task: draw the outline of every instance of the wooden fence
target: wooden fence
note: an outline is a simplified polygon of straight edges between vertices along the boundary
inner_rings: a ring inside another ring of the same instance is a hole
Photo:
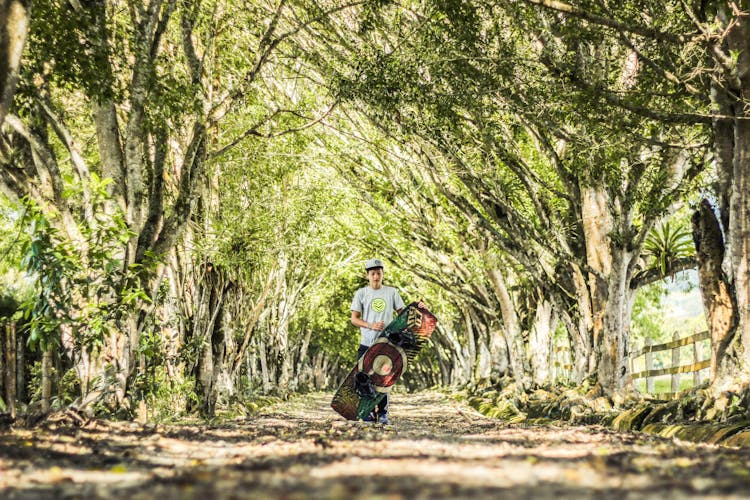
[[[644,347],[632,353],[630,357],[630,367],[633,381],[645,378],[646,382],[645,393],[657,395],[655,381],[658,376],[671,375],[670,391],[657,393],[662,397],[671,398],[679,391],[681,379],[684,374],[692,374],[692,385],[698,385],[702,382],[701,371],[710,368],[710,359],[701,359],[701,352],[700,343],[704,341],[710,341],[710,333],[702,332],[680,339],[678,333],[674,333],[672,341],[660,344],[653,344],[651,340],[647,339]],[[551,376],[553,381],[564,380],[570,380],[572,376],[572,354],[569,346],[562,345],[554,345],[552,349],[552,371]],[[671,366],[655,368],[656,360],[654,353],[671,350]],[[692,345],[688,359],[681,358],[681,348]],[[636,360],[644,356],[643,370],[635,372]]]
[[[656,394],[655,385],[655,377],[667,375],[671,375],[670,392],[657,394],[669,398],[673,397],[680,389],[680,382],[682,374],[692,374],[693,386],[701,384],[701,371],[710,367],[710,359],[701,360],[700,347],[699,343],[706,340],[710,340],[710,334],[706,331],[683,338],[679,338],[679,333],[674,333],[672,342],[654,345],[648,338],[643,348],[631,354],[630,359],[632,377],[634,381],[638,379],[646,379],[646,394]],[[671,366],[662,368],[654,368],[654,353],[671,350]],[[688,360],[681,360],[681,347],[693,345]],[[641,356],[645,358],[643,371],[635,372],[635,360]]]
[[[558,345],[553,347],[552,353],[553,363],[551,376],[553,381],[563,380],[566,381],[571,380],[573,367],[572,362],[572,355],[570,347],[566,346]]]

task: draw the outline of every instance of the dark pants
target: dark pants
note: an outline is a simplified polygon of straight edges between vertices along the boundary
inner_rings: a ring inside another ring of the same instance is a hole
[[[387,415],[389,408],[389,397],[387,392],[376,407],[376,413],[379,415]],[[364,345],[360,345],[358,350],[357,359],[358,361],[370,347],[365,345]]]

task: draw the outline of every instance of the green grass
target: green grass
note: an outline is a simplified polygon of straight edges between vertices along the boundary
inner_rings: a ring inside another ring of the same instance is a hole
[[[671,384],[671,375],[663,375],[655,378],[654,383],[654,391],[652,394],[672,393]],[[679,391],[681,391],[693,387],[693,380],[692,373],[685,374],[681,374],[680,377]],[[634,380],[634,387],[641,393],[646,394],[646,378]],[[708,369],[701,370],[701,380],[704,381],[709,377]]]

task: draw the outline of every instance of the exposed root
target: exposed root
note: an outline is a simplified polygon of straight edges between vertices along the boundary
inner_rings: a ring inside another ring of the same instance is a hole
[[[524,422],[530,424],[558,421],[584,425],[599,424],[621,431],[642,431],[689,440],[736,444],[743,439],[750,443],[750,387],[736,388],[732,391],[716,392],[705,386],[700,386],[683,392],[676,399],[667,401],[648,398],[632,390],[619,391],[608,398],[597,384],[586,381],[576,388],[540,388],[524,392],[511,383],[501,388],[494,387],[473,391],[467,400],[471,406],[484,415],[514,423]]]

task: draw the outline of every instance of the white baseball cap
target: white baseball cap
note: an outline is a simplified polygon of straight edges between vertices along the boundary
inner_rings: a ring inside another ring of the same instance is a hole
[[[370,259],[366,261],[365,266],[365,270],[368,270],[378,268],[383,268],[384,266],[383,262],[379,259]]]

